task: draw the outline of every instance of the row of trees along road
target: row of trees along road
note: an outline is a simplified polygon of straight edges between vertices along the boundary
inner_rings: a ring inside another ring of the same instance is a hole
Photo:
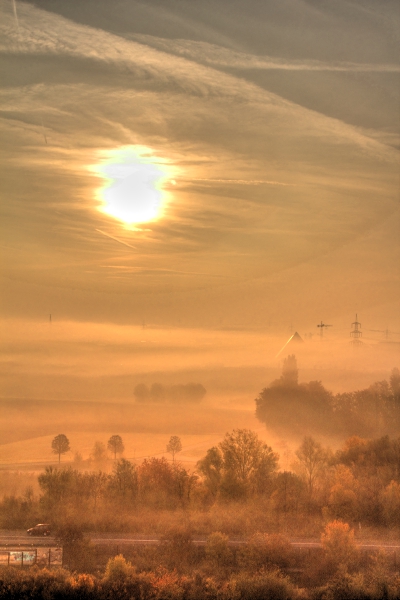
[[[124,458],[115,461],[112,473],[82,470],[70,467],[48,467],[38,477],[41,494],[38,499],[31,494],[22,497],[8,496],[0,504],[0,527],[11,528],[26,527],[33,520],[55,523],[68,517],[96,526],[114,531],[120,521],[129,522],[135,519],[139,509],[190,509],[203,511],[212,506],[221,507],[237,500],[243,507],[248,502],[259,511],[257,518],[264,523],[274,515],[292,516],[295,522],[301,514],[327,519],[342,519],[348,522],[393,527],[400,527],[400,437],[392,439],[387,436],[371,440],[355,437],[348,438],[340,450],[334,452],[310,436],[305,437],[296,452],[290,471],[278,472],[278,455],[251,430],[239,429],[226,434],[220,444],[209,449],[194,471],[185,468],[177,461],[154,457],[135,464]],[[181,440],[171,438],[175,458]]]
[[[85,504],[97,508],[100,499],[104,502],[117,502],[119,498],[125,507],[136,505],[138,502],[148,506],[170,508],[190,505],[196,494],[208,498],[207,503],[215,501],[218,495],[227,499],[244,499],[252,496],[266,493],[271,484],[271,478],[278,465],[278,455],[266,444],[259,440],[256,433],[246,429],[241,429],[227,433],[218,447],[211,448],[197,466],[197,472],[191,472],[175,461],[175,455],[183,449],[179,436],[172,436],[167,446],[167,451],[171,453],[173,458],[172,465],[164,458],[147,458],[138,466],[123,458],[115,462],[112,474],[108,475],[101,472],[81,472],[70,467],[61,469],[48,466],[39,477],[39,484],[43,493],[41,500],[42,506],[54,516],[59,508],[64,509],[69,505],[74,505],[79,497],[81,507]],[[115,442],[116,435],[109,440]]]
[[[51,446],[53,453],[58,455],[59,465],[61,460],[61,455],[65,454],[71,450],[69,440],[65,434],[58,434],[53,440]],[[124,452],[125,448],[123,441],[120,435],[112,435],[107,442],[107,448],[113,455],[115,461],[117,457],[117,454],[120,455]],[[172,455],[173,463],[177,453],[181,452],[182,448],[182,444],[180,438],[177,436],[171,436],[166,448],[166,451]],[[96,442],[92,455],[96,462],[100,462],[105,454],[103,444],[100,442]]]

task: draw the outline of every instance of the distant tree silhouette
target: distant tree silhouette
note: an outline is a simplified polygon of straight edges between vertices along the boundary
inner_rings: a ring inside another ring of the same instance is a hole
[[[63,434],[58,434],[53,440],[51,445],[52,451],[53,453],[58,455],[59,459],[60,464],[60,460],[61,454],[64,454],[70,451],[70,446],[68,438]]]
[[[153,383],[150,389],[150,398],[152,402],[160,403],[165,401],[166,393],[165,387],[163,384],[157,383]]]
[[[171,454],[173,462],[175,458],[175,454],[181,452],[182,448],[181,439],[177,436],[171,436],[166,448],[167,452]]]
[[[110,451],[114,454],[114,460],[116,460],[116,457],[117,453],[121,455],[124,450],[124,445],[122,439],[120,435],[112,435],[108,441],[107,446]]]
[[[392,412],[395,425],[399,430],[400,426],[400,372],[398,368],[394,368],[391,372],[390,381],[390,388],[392,395],[393,400],[392,402],[393,408]]]
[[[143,383],[137,385],[134,390],[134,395],[137,402],[150,402],[159,403],[163,402],[178,403],[199,403],[204,397],[206,393],[206,390],[202,384],[196,383],[179,384],[169,386],[155,382],[149,387]]]
[[[267,426],[285,430],[289,429],[293,432],[298,433],[302,430],[313,431],[329,430],[334,426],[333,399],[332,393],[325,389],[320,381],[311,381],[307,383],[298,384],[298,370],[295,355],[289,355],[284,361],[281,378],[275,380],[267,387],[262,390],[256,400],[256,415],[259,420],[267,424]]]
[[[393,368],[391,372],[390,381],[390,386],[393,394],[399,402],[400,400],[400,370],[397,368]]]
[[[99,441],[96,441],[94,445],[91,453],[90,456],[94,463],[98,466],[100,466],[107,462],[107,454],[105,444]]]

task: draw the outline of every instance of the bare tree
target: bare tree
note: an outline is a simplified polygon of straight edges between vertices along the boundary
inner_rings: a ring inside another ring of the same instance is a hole
[[[54,454],[58,454],[59,460],[60,464],[60,460],[61,454],[65,454],[66,452],[70,451],[70,447],[68,438],[63,434],[58,434],[53,440],[51,445],[52,451]]]
[[[114,460],[116,460],[116,457],[117,453],[121,455],[124,450],[124,445],[121,436],[117,435],[112,435],[108,441],[107,446],[110,451],[114,454]]]
[[[171,437],[168,444],[167,445],[166,449],[168,453],[172,454],[172,458],[174,463],[175,454],[179,453],[182,449],[181,439],[177,436],[171,436]]]

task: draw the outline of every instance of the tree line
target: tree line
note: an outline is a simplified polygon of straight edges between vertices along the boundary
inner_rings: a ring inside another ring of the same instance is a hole
[[[336,452],[324,447],[312,437],[306,436],[296,452],[290,471],[278,471],[279,455],[252,431],[245,429],[237,429],[226,434],[220,444],[209,449],[194,471],[186,468],[176,460],[170,462],[165,458],[147,458],[138,465],[122,457],[114,461],[112,473],[97,471],[82,471],[71,466],[62,468],[49,466],[39,475],[40,497],[36,499],[31,493],[22,497],[8,496],[0,504],[0,527],[27,527],[35,520],[61,524],[69,515],[89,528],[99,526],[111,530],[120,528],[118,523],[127,522],[139,510],[208,510],[216,506],[252,503],[263,506],[267,514],[298,519],[303,515],[314,515],[324,519],[343,519],[349,522],[367,525],[395,527],[400,525],[400,438],[392,439],[387,436],[371,440],[355,437],[348,438],[342,448]],[[169,443],[171,453],[182,449],[178,436],[172,436]]]
[[[134,389],[134,395],[136,402],[143,403],[197,403],[201,402],[206,394],[206,390],[202,384],[196,383],[181,384],[168,386],[160,383],[154,383],[150,386],[140,382]]]
[[[107,459],[107,450],[112,454],[115,461],[117,454],[121,455],[125,449],[122,439],[120,435],[112,435],[107,442],[107,448],[102,442],[96,441],[90,456],[90,460],[96,464],[104,463]],[[52,452],[58,456],[58,463],[61,464],[61,456],[71,451],[70,443],[69,440],[65,434],[59,434],[52,440],[51,447]],[[82,463],[83,459],[81,454],[78,451],[75,455],[75,463]]]
[[[271,428],[297,436],[302,432],[335,435],[340,435],[341,438],[356,435],[367,437],[374,437],[385,434],[396,435],[400,430],[400,372],[398,368],[392,369],[390,379],[376,382],[366,389],[343,393],[334,394],[325,388],[320,381],[311,381],[307,383],[299,383],[297,362],[294,355],[290,355],[284,361],[281,377],[262,390],[255,401],[257,418]]]

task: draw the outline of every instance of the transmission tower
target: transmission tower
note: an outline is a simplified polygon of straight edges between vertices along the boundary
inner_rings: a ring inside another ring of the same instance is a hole
[[[390,331],[388,327],[384,330],[368,330],[368,331],[380,333],[384,333],[385,335],[385,341],[388,342],[390,341],[392,336],[395,335],[400,335],[400,333],[399,332],[395,332],[391,330]]]
[[[355,322],[352,323],[353,329],[350,333],[350,337],[352,338],[351,343],[356,346],[359,345],[363,344],[363,343],[360,338],[362,337],[362,332],[360,331],[361,327],[361,323],[359,322],[358,321],[358,317],[356,313],[356,317]]]
[[[320,328],[320,333],[321,339],[323,336],[323,332],[324,328],[332,326],[333,325],[328,324],[324,324],[321,320],[321,323],[316,326],[319,328]]]

